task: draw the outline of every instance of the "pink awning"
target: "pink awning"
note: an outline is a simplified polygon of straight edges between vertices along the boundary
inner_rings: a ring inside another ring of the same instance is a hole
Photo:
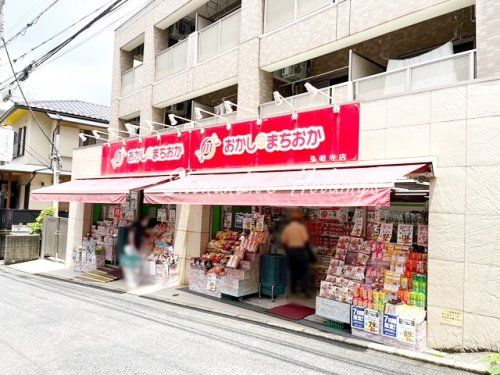
[[[163,175],[159,177],[116,178],[96,179],[87,179],[75,180],[34,190],[31,195],[31,199],[35,201],[50,201],[91,203],[114,203],[112,204],[122,203],[127,201],[127,196],[131,191],[140,190],[165,181],[170,178]]]
[[[258,172],[200,175],[192,175],[152,187],[145,190],[145,202],[155,204],[229,205],[261,205],[284,206],[390,206],[390,193],[395,181],[426,166],[426,164],[412,164],[410,165],[399,165],[368,167],[270,172]]]

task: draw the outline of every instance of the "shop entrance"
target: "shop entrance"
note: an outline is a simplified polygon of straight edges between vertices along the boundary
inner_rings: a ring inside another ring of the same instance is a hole
[[[420,182],[412,187],[397,185],[391,195],[391,205],[387,207],[283,207],[261,206],[213,206],[212,227],[218,228],[201,257],[192,259],[189,290],[214,297],[241,302],[240,306],[323,328],[340,330],[345,333],[393,346],[415,350],[424,350],[426,333],[428,184]],[[281,234],[288,223],[292,211],[300,211],[303,215],[303,223],[307,228],[312,255],[305,257],[308,261],[310,293],[291,293],[291,280],[290,257],[281,241]]]

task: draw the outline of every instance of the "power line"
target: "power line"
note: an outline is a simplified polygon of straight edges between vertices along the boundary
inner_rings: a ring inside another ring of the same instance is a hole
[[[80,46],[93,38],[103,32],[112,27],[117,23],[121,21],[123,18],[127,17],[131,14],[135,13],[139,10],[143,8],[143,7],[142,3],[140,6],[135,8],[131,10],[112,22],[112,23],[105,26],[81,41],[77,44],[66,50],[62,53],[58,55],[54,58],[49,61],[47,61],[44,65],[55,61],[71,52]],[[8,79],[4,81],[5,83]]]
[[[103,8],[108,4],[111,2],[109,0],[108,2],[92,11],[71,24],[65,28],[44,41],[33,47],[29,50],[25,52],[12,60],[14,61],[12,62],[16,63],[30,53],[41,47],[64,33],[82,21]]]
[[[88,29],[97,22],[104,17],[110,13],[116,10],[126,3],[129,0],[115,0],[114,2],[90,21],[81,28],[66,39],[53,48],[36,60],[29,64],[23,69],[17,73],[13,70],[14,80],[7,84],[2,86],[0,90],[4,89],[8,86],[10,86],[18,81],[18,79],[22,81],[27,79],[29,74],[44,63],[67,45],[72,41],[79,35]],[[10,77],[0,84],[3,84],[7,81],[13,77]]]
[[[36,68],[42,64],[58,52],[67,45],[79,35],[88,29],[94,24],[102,18],[112,11],[117,9],[129,0],[116,0],[102,12],[97,16],[76,32],[61,43],[49,51],[44,55],[32,64],[32,69]]]
[[[39,0],[37,3],[30,7],[30,9],[28,10],[19,18],[11,25],[7,31],[9,33],[14,30],[17,26],[19,24],[23,23],[25,19],[26,19],[32,15],[30,14],[34,14],[36,13],[38,8],[46,1],[44,0]]]
[[[8,60],[13,74],[14,74],[15,81],[16,81],[21,94],[28,108],[36,123],[40,129],[42,133],[49,142],[52,146],[53,145],[51,140],[49,136],[48,136],[36,117],[30,105],[24,94],[24,92],[20,84],[11,59],[8,50],[5,39],[2,36],[2,40]]]
[[[36,24],[43,14],[44,14],[50,9],[58,2],[61,0],[55,0],[50,4],[43,10],[34,18],[29,22],[18,32],[13,36],[6,41],[6,43],[4,40],[4,47],[0,47],[0,49],[5,47],[5,45],[10,43],[14,40],[18,38],[20,36],[25,34],[27,30],[35,24]]]

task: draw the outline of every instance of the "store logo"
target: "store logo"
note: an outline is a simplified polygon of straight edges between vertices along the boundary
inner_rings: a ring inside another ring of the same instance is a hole
[[[214,133],[209,137],[205,137],[202,141],[199,149],[195,151],[195,155],[201,164],[206,160],[212,159],[217,149],[222,143],[216,133]]]
[[[113,158],[111,160],[111,164],[113,169],[115,169],[120,167],[123,165],[123,161],[124,161],[127,155],[127,151],[126,151],[125,147],[121,147],[115,151]]]
[[[116,150],[111,161],[112,168],[115,169],[119,168],[123,165],[125,160],[130,165],[149,162],[147,161],[155,162],[173,161],[180,160],[184,154],[184,145],[180,142],[171,144],[155,146],[151,146],[146,148],[137,148],[126,150],[125,147],[121,147],[120,149]]]

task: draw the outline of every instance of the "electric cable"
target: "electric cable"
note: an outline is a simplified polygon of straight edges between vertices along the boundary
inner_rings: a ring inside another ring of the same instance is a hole
[[[49,142],[52,145],[52,141],[43,128],[36,117],[28,101],[25,96],[21,86],[18,79],[17,75],[15,72],[14,67],[7,48],[6,43],[4,38],[2,37],[1,39],[3,43],[7,57],[9,61],[12,72],[14,75],[14,77],[24,101],[26,104],[31,114],[35,120],[42,133]]]
[[[111,4],[107,8],[77,31],[36,60],[29,64],[17,74],[14,70],[12,64],[11,64],[14,80],[4,85],[5,82],[12,78],[11,76],[1,83],[3,85],[0,90],[3,90],[7,87],[12,85],[17,82],[27,79],[29,74],[44,63],[71,42],[79,35],[88,29],[102,18],[124,5],[129,0],[116,0]],[[19,74],[20,80],[18,77]]]
[[[25,13],[10,25],[8,31],[7,29],[7,33],[9,33],[15,29],[16,29],[18,25],[23,24],[24,20],[31,16],[31,14],[36,14],[36,13],[41,6],[46,1],[44,0],[40,0],[34,4]]]
[[[49,61],[43,64],[45,65],[52,62],[53,62],[66,55],[95,37],[96,36],[103,32],[112,27],[123,19],[133,13],[134,13],[143,8],[143,5],[140,5],[139,7],[132,9],[127,13],[126,13],[111,23],[100,29],[93,34],[89,35],[89,36],[73,46],[62,53],[58,55]],[[0,85],[2,84],[1,82]]]
[[[24,35],[29,28],[36,24],[41,17],[57,3],[61,0],[55,0],[51,3],[34,18],[29,22],[19,31],[5,42],[4,40],[4,47],[0,46],[0,49],[5,47],[5,45],[10,43],[16,39],[20,36]]]
[[[108,2],[97,8],[79,19],[50,37],[44,41],[33,47],[27,51],[13,59],[13,62],[16,63],[30,53],[34,51],[48,43],[72,28],[73,27],[78,24],[82,21],[103,8],[112,1],[108,1]]]

